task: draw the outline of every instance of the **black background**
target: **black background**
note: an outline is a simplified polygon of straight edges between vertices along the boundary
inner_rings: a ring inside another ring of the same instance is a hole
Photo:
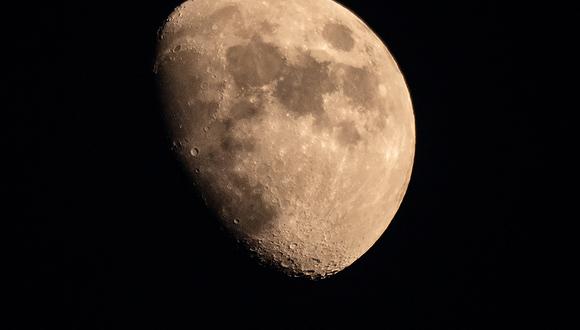
[[[14,60],[4,64],[17,72],[4,77],[15,90],[4,127],[6,214],[14,228],[9,227],[5,262],[12,329],[132,329],[231,328],[312,329],[337,327],[411,329],[441,328],[445,329],[504,328],[561,321],[557,295],[564,294],[557,247],[563,230],[559,221],[574,220],[562,210],[566,203],[564,155],[574,152],[562,142],[571,139],[570,106],[558,104],[559,97],[545,97],[556,82],[545,78],[556,65],[547,56],[560,52],[557,38],[568,28],[567,8],[527,3],[506,5],[503,1],[422,2],[404,1],[340,1],[360,16],[386,43],[405,74],[414,102],[417,130],[416,160],[410,187],[395,220],[374,247],[349,268],[328,280],[313,282],[286,278],[257,266],[226,239],[195,198],[188,179],[171,154],[162,122],[152,71],[157,28],[180,1],[99,1],[54,5],[41,11],[33,2],[11,12],[16,20],[9,31],[24,33],[4,42]]]

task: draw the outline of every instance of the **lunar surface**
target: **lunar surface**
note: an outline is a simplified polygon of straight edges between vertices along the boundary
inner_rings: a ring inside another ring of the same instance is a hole
[[[376,242],[389,225],[401,203],[411,175],[415,145],[414,118],[410,96],[401,72],[382,41],[356,15],[331,0],[195,0],[185,2],[172,13],[159,33],[158,52],[154,71],[158,77],[163,105],[176,151],[209,209],[213,211],[230,233],[260,259],[292,276],[320,278],[333,274],[352,264]]]

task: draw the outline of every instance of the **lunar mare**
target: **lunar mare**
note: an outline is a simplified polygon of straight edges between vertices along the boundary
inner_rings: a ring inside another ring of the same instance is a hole
[[[415,128],[411,100],[404,80],[394,60],[380,39],[359,19],[345,8],[330,0],[196,0],[185,2],[172,13],[160,31],[155,71],[159,79],[160,93],[175,149],[207,205],[229,231],[262,259],[291,275],[318,278],[333,274],[352,264],[376,242],[390,223],[401,203],[410,178],[415,148]]]

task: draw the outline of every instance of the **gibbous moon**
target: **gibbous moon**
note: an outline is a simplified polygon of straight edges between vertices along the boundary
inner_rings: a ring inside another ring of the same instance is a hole
[[[411,175],[415,146],[414,116],[409,93],[400,70],[384,44],[363,22],[347,9],[330,0],[197,0],[185,2],[170,15],[159,35],[155,72],[159,79],[161,98],[175,149],[207,205],[233,236],[260,259],[292,276],[322,278],[340,271],[358,259],[378,240],[393,218],[403,198]]]

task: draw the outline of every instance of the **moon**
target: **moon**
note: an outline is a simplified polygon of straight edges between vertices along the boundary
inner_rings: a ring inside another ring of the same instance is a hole
[[[395,61],[381,40],[352,12],[330,0],[197,0],[185,2],[172,13],[159,32],[157,57],[154,70],[159,82],[159,90],[175,152],[191,175],[192,181],[206,204],[227,230],[251,253],[290,276],[323,278],[343,270],[368,251],[384,232],[400,206],[411,176],[415,146],[415,130],[412,103],[405,81]]]

